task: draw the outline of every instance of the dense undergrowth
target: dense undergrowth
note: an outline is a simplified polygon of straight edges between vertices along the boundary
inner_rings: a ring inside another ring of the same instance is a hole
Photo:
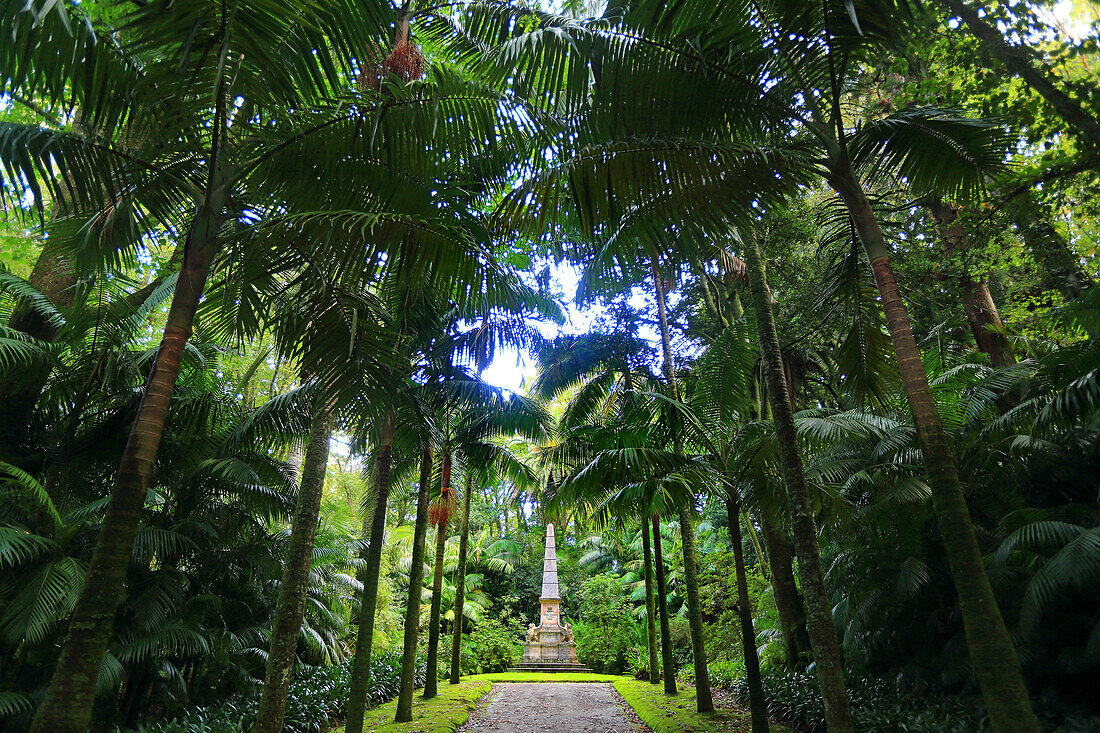
[[[870,678],[850,678],[848,682],[848,690],[854,722],[859,733],[980,733],[990,730],[989,720],[980,698],[973,696],[945,696],[932,691],[902,691],[887,681]],[[769,716],[811,733],[823,733],[826,729],[824,708],[816,677],[811,673],[771,669],[762,676]],[[1041,701],[1038,710],[1043,730],[1060,733],[1085,733],[1097,730],[1098,719],[1082,712],[1064,710],[1051,701]],[[748,705],[748,686],[742,677],[729,684],[740,704]]]
[[[284,733],[321,733],[345,718],[343,709],[350,680],[351,660],[336,666],[310,668],[298,674],[291,684],[288,696],[284,724]],[[233,695],[217,705],[187,709],[173,719],[139,727],[139,733],[242,733],[249,730],[255,718],[261,691],[258,683],[250,692]],[[396,652],[372,656],[368,705],[373,707],[384,703],[397,696],[401,669],[401,654]],[[416,687],[422,687],[424,679],[423,664],[418,666]]]

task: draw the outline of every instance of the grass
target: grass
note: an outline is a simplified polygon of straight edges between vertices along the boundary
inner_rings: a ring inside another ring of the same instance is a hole
[[[693,688],[682,689],[677,696],[667,696],[660,685],[653,685],[648,682],[619,676],[614,682],[615,689],[634,710],[641,720],[656,733],[747,733],[751,731],[751,723],[749,711],[738,708],[717,708],[713,714],[699,714],[695,708],[695,694]],[[789,729],[772,723],[771,728],[774,733],[791,733]]]
[[[491,682],[472,677],[454,686],[442,680],[439,685],[439,694],[430,700],[425,701],[420,690],[414,696],[412,714],[413,720],[406,723],[394,723],[397,704],[396,699],[368,711],[364,723],[364,730],[380,733],[449,733],[467,721],[472,710],[476,707],[477,703],[491,689]],[[332,733],[344,733],[342,726]]]

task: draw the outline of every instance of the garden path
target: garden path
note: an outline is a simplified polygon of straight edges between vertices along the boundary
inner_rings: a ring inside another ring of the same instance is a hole
[[[632,710],[621,701],[610,683],[556,683],[495,683],[490,693],[463,727],[459,729],[462,733],[636,733],[650,730],[636,719]]]

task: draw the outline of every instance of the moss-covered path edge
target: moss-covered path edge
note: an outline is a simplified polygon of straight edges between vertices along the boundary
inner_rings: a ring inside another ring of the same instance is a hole
[[[480,700],[489,693],[494,682],[610,682],[643,722],[655,733],[746,733],[751,730],[748,711],[737,708],[721,708],[713,715],[701,715],[695,711],[694,690],[686,689],[674,698],[664,695],[660,686],[623,676],[588,673],[516,673],[505,672],[464,677],[459,685],[440,683],[440,695],[426,702],[419,693],[414,697],[413,720],[407,723],[395,723],[396,699],[367,712],[364,729],[381,733],[451,733],[467,721]],[[788,729],[773,725],[774,733],[788,733]],[[342,726],[333,733],[344,733]]]

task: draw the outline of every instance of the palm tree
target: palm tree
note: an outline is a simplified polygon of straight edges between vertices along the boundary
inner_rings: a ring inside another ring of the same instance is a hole
[[[409,591],[404,625],[402,667],[397,709],[395,719],[398,723],[412,721],[412,709],[415,680],[421,599],[419,591],[423,578],[425,543],[429,512],[433,454],[430,446],[426,441],[421,451],[419,484],[409,579]]]
[[[643,1],[619,12],[614,30],[574,31],[572,41],[585,49],[581,54],[549,46],[542,61],[560,67],[586,67],[598,60],[597,101],[585,107],[569,139],[577,145],[511,194],[504,205],[518,225],[520,212],[533,228],[559,217],[560,203],[568,199],[580,207],[570,213],[586,233],[611,240],[647,228],[716,229],[732,220],[749,218],[746,212],[780,202],[786,187],[816,177],[825,180],[840,196],[872,268],[910,408],[914,416],[961,607],[974,666],[997,730],[1035,720],[1017,659],[984,570],[957,469],[935,407],[890,260],[890,251],[863,182],[888,175],[911,192],[968,198],[1003,160],[1003,137],[998,128],[934,109],[910,109],[851,128],[843,97],[851,91],[847,69],[888,41],[897,27],[891,5],[830,1],[819,4],[730,3],[717,10],[704,4],[665,5]],[[559,197],[560,187],[570,186],[578,195]],[[654,106],[655,91],[660,91],[662,102]]]
[[[842,662],[817,542],[817,532],[797,438],[778,339],[773,318],[771,300],[757,243],[752,233],[742,233],[743,249],[747,265],[759,340],[769,387],[768,394],[773,413],[789,507],[804,596],[808,605],[807,626],[815,658],[829,731],[855,731],[848,704]]]
[[[684,506],[679,511],[684,565],[684,571],[689,621],[691,632],[696,694],[696,706],[699,713],[714,712],[705,652],[704,631],[698,592],[698,576],[694,545],[694,531],[689,507]],[[661,276],[657,252],[654,247],[650,253],[650,265],[655,287],[662,347],[663,371],[674,400],[679,403],[680,397],[673,360],[667,308],[665,283]],[[681,437],[673,416],[673,438],[676,443],[676,451],[680,452]]]
[[[80,182],[65,193],[80,205],[137,206],[147,216],[184,222],[184,252],[165,332],[112,494],[111,507],[83,596],[75,611],[62,662],[32,729],[58,731],[84,729],[89,714],[95,679],[157,449],[186,341],[215,258],[224,248],[226,228],[236,227],[244,191],[265,190],[285,201],[305,195],[315,198],[297,212],[317,211],[319,186],[311,193],[301,186],[310,176],[279,156],[301,162],[308,145],[354,135],[358,123],[347,107],[324,105],[318,99],[346,86],[354,67],[353,55],[385,21],[344,0],[326,0],[303,9],[295,3],[269,5],[239,13],[222,3],[182,6],[143,5],[129,12],[119,29],[93,6],[68,11],[80,16],[79,32],[70,32],[53,13],[41,24],[20,23],[25,52],[16,58],[7,57],[9,78],[24,79],[27,94],[41,93],[60,102],[65,79],[82,78],[78,94],[88,122],[108,143],[27,125],[6,125],[4,151],[20,151],[25,184],[37,190],[39,181],[59,192],[59,182],[50,175],[57,162],[68,180]],[[139,156],[125,152],[110,142],[124,126],[130,131],[147,129],[151,137]],[[421,135],[429,128],[403,122],[379,132],[399,136]],[[487,137],[467,130],[457,150]],[[277,29],[269,40],[258,40],[254,32],[259,27]],[[279,186],[278,172],[290,172],[294,189]],[[182,68],[191,86],[183,93],[178,85]],[[245,99],[240,115],[225,100]],[[29,18],[22,8],[14,8],[4,16]],[[394,112],[393,96],[375,100]],[[350,170],[368,174],[372,166],[351,166]],[[401,164],[414,163],[404,148]],[[186,137],[190,130],[205,130],[205,135]],[[367,214],[367,220],[380,222],[377,212]],[[91,71],[75,73],[68,63]],[[372,147],[373,160],[382,148]],[[406,102],[416,105],[415,92]]]
[[[309,569],[313,554],[314,534],[318,518],[333,426],[333,415],[323,405],[316,408],[302,466],[298,501],[292,528],[269,647],[267,670],[254,729],[255,733],[267,733],[281,730],[303,613]]]
[[[564,411],[559,430],[569,436],[570,432],[589,422],[599,422],[607,416],[629,412],[629,395],[637,389],[655,385],[656,381],[644,366],[649,345],[635,335],[609,334],[589,334],[577,337],[561,337],[539,349],[539,373],[532,391],[545,400],[579,387]],[[676,694],[675,671],[667,606],[667,591],[658,517],[644,507],[639,517],[642,527],[642,555],[646,600],[646,620],[649,649],[650,682],[655,684],[662,678],[657,659],[657,618],[660,617],[662,666],[666,694]],[[553,464],[564,470],[575,470],[582,466],[593,448],[567,438],[559,444],[549,447],[546,454]],[[566,500],[575,503],[586,503],[595,497],[570,497]],[[654,549],[658,558],[654,577]],[[651,544],[649,528],[652,521],[653,539]]]
[[[507,479],[520,489],[537,486],[539,480],[533,471],[498,440],[517,433],[527,440],[543,441],[549,433],[549,414],[532,401],[519,395],[504,396],[500,389],[487,389],[473,382],[476,397],[463,408],[457,419],[455,443],[465,462],[466,482],[459,539],[459,552],[457,562],[450,682],[457,685],[460,681],[461,648],[469,538],[469,515],[475,475],[481,480],[494,472],[501,479]]]

